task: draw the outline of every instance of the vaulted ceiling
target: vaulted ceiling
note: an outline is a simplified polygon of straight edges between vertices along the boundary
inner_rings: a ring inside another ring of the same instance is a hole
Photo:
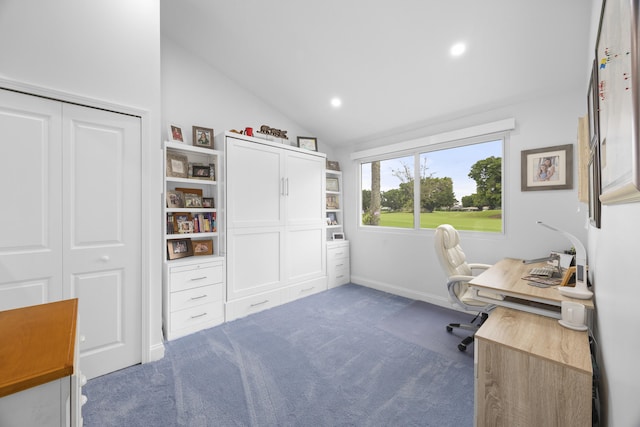
[[[337,146],[365,141],[372,136],[410,129],[464,114],[470,114],[531,98],[584,86],[589,54],[588,44],[592,2],[586,0],[275,0],[161,0],[162,34],[201,57],[224,74],[318,137],[323,143]],[[467,45],[464,55],[453,57],[448,50],[459,41]],[[340,97],[343,104],[338,108],[331,107],[330,99]]]

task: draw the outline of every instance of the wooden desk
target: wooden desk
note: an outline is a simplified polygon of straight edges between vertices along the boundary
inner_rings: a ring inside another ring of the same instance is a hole
[[[521,279],[533,268],[545,265],[545,263],[533,264],[524,264],[521,259],[505,258],[473,279],[469,283],[475,294],[474,298],[485,302],[526,311],[559,319],[561,301],[573,301],[584,305],[590,312],[594,307],[593,300],[584,300],[567,297],[561,294],[556,287],[543,288],[529,285],[527,281]],[[500,294],[506,297],[502,302],[480,296],[476,291],[487,291]]]
[[[0,312],[0,390],[0,425],[5,426],[73,426],[81,424],[79,396],[80,386],[75,364],[78,356],[76,328],[78,305],[77,298]]]
[[[587,332],[574,331],[560,326],[556,320],[527,312],[497,307],[475,335],[475,424],[480,427],[543,426],[548,427],[555,426],[562,427],[571,426],[582,427],[591,425],[592,367]]]

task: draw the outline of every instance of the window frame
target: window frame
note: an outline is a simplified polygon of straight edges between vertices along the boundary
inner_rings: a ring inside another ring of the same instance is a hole
[[[435,143],[429,143],[427,139],[423,145],[413,144],[412,148],[401,150],[394,150],[392,145],[386,152],[383,148],[377,150],[376,155],[357,158],[358,186],[357,222],[356,222],[359,231],[391,232],[396,233],[434,233],[434,228],[420,228],[420,179],[415,179],[415,174],[420,172],[420,158],[422,154],[496,141],[501,141],[502,152],[501,163],[502,207],[501,228],[500,232],[473,230],[459,230],[462,232],[488,236],[504,235],[506,224],[506,205],[507,183],[505,183],[507,150],[509,135],[507,131],[456,139]],[[363,188],[362,183],[362,165],[370,162],[395,159],[410,156],[414,157],[414,185],[413,228],[368,225],[362,223]]]

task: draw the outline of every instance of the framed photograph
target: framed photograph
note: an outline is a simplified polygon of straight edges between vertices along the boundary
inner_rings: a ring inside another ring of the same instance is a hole
[[[331,226],[334,225],[339,225],[337,219],[337,214],[334,212],[327,212],[327,225]]]
[[[333,233],[332,236],[333,240],[345,240],[345,238],[344,233]]]
[[[173,215],[174,227],[174,233],[179,233],[184,234],[193,232],[193,224],[192,217],[190,213],[177,213]]]
[[[202,199],[199,195],[192,193],[184,193],[184,207],[187,208],[202,208]]]
[[[326,168],[329,170],[340,171],[340,166],[338,161],[333,161],[327,160],[326,163]]]
[[[339,209],[339,203],[338,196],[333,194],[327,194],[326,197],[326,209]]]
[[[169,140],[173,142],[177,142],[184,143],[184,137],[182,129],[182,127],[178,125],[169,125],[169,130],[168,132],[169,136]]]
[[[184,208],[184,194],[180,191],[171,190],[167,190],[166,195],[166,203],[168,208]]]
[[[187,156],[182,154],[174,153],[167,151],[166,166],[166,176],[169,177],[188,178],[188,160]]]
[[[187,238],[185,239],[174,239],[167,241],[168,259],[170,260],[192,256],[193,254],[193,249],[191,239]]]
[[[212,197],[203,197],[202,200],[202,207],[205,208],[215,208],[214,198]]]
[[[573,188],[573,144],[564,145],[530,150],[523,150],[521,153],[521,191],[550,190],[570,189]]]
[[[601,224],[601,206],[600,195],[601,191],[600,172],[600,160],[599,145],[596,140],[592,145],[590,158],[588,166],[588,172],[589,180],[588,178],[589,192],[589,215],[590,223],[595,227],[600,228]]]
[[[180,191],[185,194],[195,194],[201,197],[203,196],[203,190],[199,188],[188,188],[176,187],[175,189],[176,191]]]
[[[317,142],[317,138],[313,137],[304,137],[298,136],[297,139],[297,145],[299,148],[303,148],[308,150],[317,151],[318,151]]]
[[[192,177],[194,178],[212,180],[211,175],[212,169],[210,165],[204,165],[192,164],[191,167],[192,173]]]
[[[199,127],[197,126],[193,126],[193,137],[192,141],[194,146],[213,149],[214,147],[214,130],[210,128]]]
[[[332,191],[339,192],[339,179],[337,178],[327,177],[326,180],[326,191]]]
[[[640,58],[638,47],[640,40],[638,1],[620,0],[605,0],[602,5],[599,28],[596,44],[596,54],[598,81],[598,103],[601,180],[602,192],[600,199],[603,204],[627,203],[640,201],[640,149],[639,136],[640,92],[639,88]]]
[[[210,255],[214,254],[213,253],[213,240],[196,240],[192,242],[194,256]]]

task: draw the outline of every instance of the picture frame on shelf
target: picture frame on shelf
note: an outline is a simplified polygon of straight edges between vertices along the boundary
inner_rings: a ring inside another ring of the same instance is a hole
[[[326,191],[340,192],[339,185],[339,178],[327,177],[326,180]]]
[[[171,152],[167,152],[166,159],[166,176],[169,177],[184,178],[188,178],[188,159],[186,155]]]
[[[173,239],[167,241],[167,245],[168,259],[172,260],[192,256],[193,256],[193,250],[192,243],[190,238],[186,238],[184,239]]]
[[[179,233],[183,234],[186,232],[193,232],[193,222],[192,217],[190,213],[177,213],[173,215],[174,229],[174,233]],[[184,223],[190,223],[192,226],[184,225]],[[190,229],[192,231],[187,231]]]
[[[567,144],[565,145],[555,146],[521,151],[521,191],[552,190],[570,189],[573,188],[573,144]]]
[[[211,173],[212,173],[212,169],[210,165],[192,164],[191,167],[191,177],[194,178],[201,179],[212,180]]]
[[[210,240],[196,240],[192,242],[194,256],[198,256],[211,255],[213,254],[213,240],[209,239]]]
[[[638,2],[625,0],[603,0],[596,43],[597,80],[598,94],[597,100],[601,190],[600,200],[602,204],[630,203],[640,201],[640,138],[638,130],[640,126],[640,93],[638,89],[640,82],[640,56],[637,48],[640,43],[640,25],[638,17]]]
[[[184,207],[187,208],[202,208],[202,199],[199,195],[192,193],[185,193],[184,196]]]
[[[339,200],[337,195],[333,194],[327,194],[326,197],[326,209],[339,209]]]
[[[338,161],[336,161],[326,160],[326,169],[329,170],[336,171],[340,171],[340,166]]]
[[[215,202],[213,197],[203,197],[202,200],[202,207],[205,208],[215,208]]]
[[[203,196],[203,190],[200,188],[192,188],[176,187],[175,189],[176,191],[180,191],[185,194],[195,194],[201,197]]]
[[[184,194],[180,191],[170,190],[166,190],[166,202],[168,208],[184,208]]]
[[[214,131],[212,128],[208,128],[196,126],[193,126],[192,129],[193,129],[192,136],[193,137],[192,142],[193,146],[212,149],[214,148]]]
[[[179,125],[174,124],[170,124],[168,128],[168,136],[170,141],[175,142],[181,143],[185,143],[184,136],[182,129],[183,128]]]
[[[297,147],[313,151],[318,151],[317,140],[317,138],[313,137],[308,137],[298,136],[297,139]]]
[[[338,222],[337,218],[337,214],[334,212],[327,212],[326,215],[327,225],[331,226],[335,225],[339,225]]]
[[[345,236],[344,233],[340,232],[335,232],[337,233],[332,233],[332,239],[335,240],[345,240]]]

